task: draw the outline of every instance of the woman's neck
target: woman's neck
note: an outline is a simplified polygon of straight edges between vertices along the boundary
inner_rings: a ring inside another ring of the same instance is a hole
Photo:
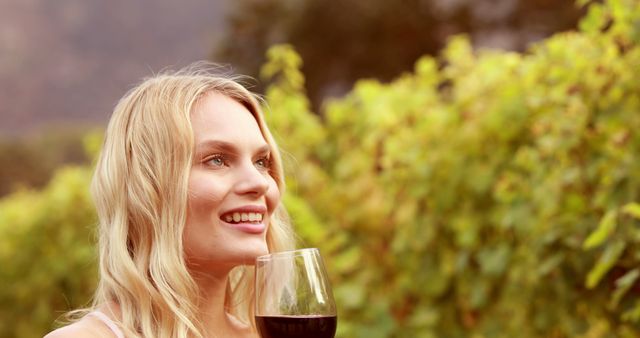
[[[230,313],[227,308],[227,293],[229,273],[217,275],[198,275],[194,277],[200,293],[200,298],[198,304],[198,312],[201,317],[200,319],[203,324],[205,337],[241,337],[246,336],[250,331],[250,327],[244,325]]]

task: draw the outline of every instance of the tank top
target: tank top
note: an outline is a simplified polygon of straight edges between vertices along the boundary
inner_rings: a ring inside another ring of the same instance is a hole
[[[117,338],[125,338],[124,335],[120,329],[113,320],[112,320],[102,312],[98,310],[95,310],[87,314],[93,316],[105,324],[114,334]]]

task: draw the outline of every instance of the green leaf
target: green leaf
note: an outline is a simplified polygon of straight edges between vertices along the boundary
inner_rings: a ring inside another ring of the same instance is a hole
[[[414,311],[408,321],[410,326],[413,328],[419,328],[430,327],[436,324],[439,318],[439,312],[433,308],[429,307],[422,307]]]
[[[346,308],[351,309],[356,309],[364,304],[366,294],[365,293],[366,289],[358,283],[344,283],[339,285],[335,289],[335,293],[336,297],[340,304]]]
[[[557,253],[542,261],[538,268],[538,274],[541,276],[545,276],[552,272],[555,269],[564,261],[566,257],[566,253]]]
[[[596,264],[589,272],[587,276],[586,283],[587,288],[592,289],[597,286],[600,281],[606,274],[615,264],[618,260],[626,247],[626,243],[622,241],[616,241],[609,244],[605,249],[604,253],[601,255]]]
[[[635,218],[640,219],[640,203],[630,203],[625,205],[622,209],[623,212]]]
[[[626,311],[622,314],[622,317],[623,321],[633,322],[637,322],[640,321],[640,299],[638,300],[637,300],[632,308]]]
[[[362,256],[360,248],[356,246],[352,246],[352,247],[338,254],[334,259],[334,268],[338,271],[345,273],[352,271],[357,268]]]
[[[617,212],[614,210],[609,210],[601,220],[598,226],[588,237],[583,243],[583,249],[587,250],[592,249],[601,245],[608,239],[615,230],[616,226],[616,222]]]
[[[588,33],[594,33],[599,31],[604,25],[606,21],[606,14],[604,9],[601,4],[593,4],[589,6],[587,15],[579,22],[579,26],[581,31]]]
[[[575,2],[578,7],[581,8],[587,5],[594,0],[576,0]]]
[[[511,257],[511,249],[508,245],[503,243],[498,246],[494,248],[490,248],[482,250],[478,255],[480,266],[483,273],[488,276],[499,276],[504,272],[508,265],[509,261]]]
[[[609,307],[612,308],[616,308],[622,298],[629,290],[634,284],[640,275],[640,270],[638,267],[627,272],[627,273],[615,281],[615,290],[612,297]]]
[[[469,302],[472,309],[479,309],[483,307],[487,304],[490,290],[490,283],[484,278],[479,278],[471,285],[471,292],[469,296]]]

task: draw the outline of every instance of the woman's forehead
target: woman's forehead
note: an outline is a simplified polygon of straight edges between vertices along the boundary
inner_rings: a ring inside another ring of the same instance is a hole
[[[191,115],[191,122],[194,134],[196,148],[214,144],[221,144],[226,143],[230,144],[245,143],[253,144],[257,147],[261,147],[267,144],[256,119],[250,111],[243,105],[237,101],[225,95],[217,93],[212,93],[203,98],[202,102],[196,108]]]

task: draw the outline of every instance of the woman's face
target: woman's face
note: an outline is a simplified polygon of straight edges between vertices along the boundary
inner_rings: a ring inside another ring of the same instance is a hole
[[[191,269],[212,272],[217,269],[226,270],[241,264],[251,264],[257,256],[268,253],[265,234],[273,212],[280,200],[280,192],[274,179],[270,175],[270,149],[263,136],[255,119],[243,105],[224,95],[213,92],[206,95],[196,107],[191,116],[195,145],[194,161],[190,170],[187,219],[183,239],[186,258]]]

